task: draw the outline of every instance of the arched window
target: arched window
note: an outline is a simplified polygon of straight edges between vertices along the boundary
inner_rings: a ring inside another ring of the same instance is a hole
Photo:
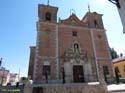
[[[45,16],[47,21],[51,21],[51,13],[49,12],[47,12]]]

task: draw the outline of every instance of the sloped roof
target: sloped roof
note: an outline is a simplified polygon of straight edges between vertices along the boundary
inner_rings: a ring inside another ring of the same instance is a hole
[[[72,25],[81,26],[85,26],[86,28],[87,24],[86,24],[80,20],[79,19],[75,14],[73,14],[69,16],[69,18],[62,20],[60,18],[59,23],[60,23],[68,25]]]
[[[113,63],[119,62],[123,60],[125,60],[125,56],[122,57],[118,58],[115,58],[113,61]]]

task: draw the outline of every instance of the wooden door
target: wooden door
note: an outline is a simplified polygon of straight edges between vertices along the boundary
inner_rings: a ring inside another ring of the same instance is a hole
[[[84,82],[84,75],[83,70],[83,66],[78,65],[74,65],[76,66],[73,66],[73,77],[74,83],[80,83]]]

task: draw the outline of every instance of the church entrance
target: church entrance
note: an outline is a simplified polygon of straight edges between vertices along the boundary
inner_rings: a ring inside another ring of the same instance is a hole
[[[73,79],[74,83],[80,83],[84,82],[84,75],[83,70],[83,66],[78,65],[74,65],[76,66],[73,66]]]

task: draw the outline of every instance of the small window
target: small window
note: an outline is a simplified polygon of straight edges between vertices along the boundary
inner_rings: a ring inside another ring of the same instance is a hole
[[[78,32],[74,31],[72,32],[72,36],[77,37],[77,33]]]
[[[51,21],[51,14],[52,13],[48,12],[46,14],[46,19],[47,21]]]
[[[108,75],[109,73],[108,66],[103,66],[103,70],[105,75]]]

